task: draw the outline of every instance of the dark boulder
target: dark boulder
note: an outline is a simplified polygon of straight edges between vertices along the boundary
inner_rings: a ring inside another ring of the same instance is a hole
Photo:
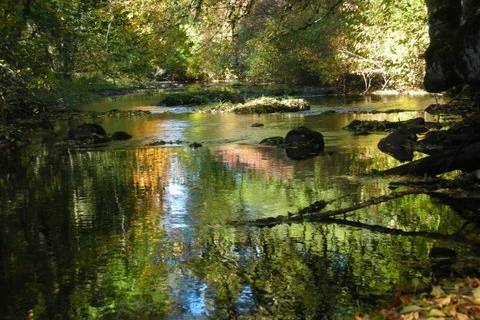
[[[115,141],[128,140],[132,138],[133,137],[129,134],[125,132],[121,131],[116,131],[118,132],[114,132],[111,136],[111,139]]]
[[[260,123],[255,123],[250,126],[252,127],[264,127],[264,124]]]
[[[430,125],[422,118],[417,118],[397,123],[398,128],[378,143],[378,148],[382,151],[392,156],[396,159],[403,162],[413,160],[414,151],[419,151],[426,148],[421,147],[421,143],[417,143],[417,134],[425,133]],[[431,133],[427,133],[428,136]]]
[[[261,145],[278,146],[283,146],[285,141],[283,137],[277,136],[279,137],[271,137],[264,139],[260,142]]]
[[[195,148],[193,149],[199,148],[203,146],[202,144],[197,142],[194,142],[189,145],[190,148]]]
[[[417,137],[415,133],[407,129],[402,128],[395,131],[390,134],[386,137],[380,140],[378,144],[378,148],[383,152],[388,154],[392,156],[396,159],[403,162],[408,161],[412,161],[414,156],[413,151],[415,142],[417,141]]]
[[[69,140],[73,140],[78,141],[85,143],[89,143],[93,144],[98,143],[104,143],[110,141],[110,137],[109,139],[104,129],[100,125],[94,124],[83,124],[69,130],[67,136]]]
[[[92,135],[106,136],[106,133],[104,129],[100,125],[94,124],[84,124],[80,125],[75,128],[73,128],[68,131],[68,138],[74,140],[81,140],[81,139],[90,137]]]
[[[287,154],[289,158],[296,160],[306,159],[319,154],[324,151],[324,142],[323,135],[318,132],[305,127],[300,127],[290,131],[285,138],[285,142]]]
[[[373,131],[391,131],[396,128],[395,123],[387,121],[371,121],[353,120],[349,125],[344,128],[345,129],[353,132],[357,134],[366,134]]]
[[[416,118],[401,122],[400,123],[400,128],[408,131],[408,132],[417,134],[424,133],[429,130],[426,127],[426,123],[424,119],[419,117],[420,118]]]

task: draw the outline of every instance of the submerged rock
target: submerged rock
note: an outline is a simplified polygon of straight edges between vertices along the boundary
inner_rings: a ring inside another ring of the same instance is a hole
[[[255,123],[250,126],[252,127],[264,127],[264,124],[260,123]]]
[[[106,133],[103,127],[97,124],[83,124],[69,130],[67,135],[67,139],[84,144],[97,144],[109,142],[113,140],[116,141],[132,139],[131,135],[125,132],[121,131],[114,132],[109,138]]]
[[[145,145],[148,146],[158,146],[171,145],[175,144],[179,145],[184,143],[184,141],[180,140],[171,141],[157,140],[158,141],[153,141]]]
[[[111,139],[116,141],[127,140],[131,139],[132,137],[131,135],[125,132],[121,131],[116,131],[118,132],[114,132],[111,136]]]
[[[264,139],[259,143],[263,145],[276,146],[283,146],[284,144],[284,138],[279,136],[275,137],[271,137]]]
[[[385,121],[380,121],[354,120],[347,126],[344,129],[351,131],[358,135],[361,134],[367,134],[371,132],[390,132],[402,128],[409,130],[410,132],[419,133],[425,132],[429,129],[427,129],[425,120],[422,118],[416,118],[411,120],[395,122]]]
[[[154,141],[150,143],[147,144],[147,146],[162,146],[167,144],[167,142],[163,140],[157,140],[159,141]]]
[[[323,135],[318,132],[305,127],[300,127],[290,131],[285,138],[286,151],[289,158],[296,160],[306,159],[319,154],[324,151],[324,142]]]

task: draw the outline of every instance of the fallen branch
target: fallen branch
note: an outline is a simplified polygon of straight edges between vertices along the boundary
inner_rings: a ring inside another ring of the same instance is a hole
[[[374,197],[368,200],[349,207],[321,212],[313,212],[309,209],[313,206],[309,206],[303,209],[299,210],[299,213],[294,215],[290,214],[287,216],[280,216],[260,219],[245,221],[238,221],[231,223],[236,226],[246,226],[269,227],[285,223],[294,223],[307,222],[320,221],[353,212],[370,206],[379,204],[410,195],[424,194],[426,190],[410,190],[412,191],[398,192],[378,197]],[[302,214],[302,212],[310,212],[307,214]]]

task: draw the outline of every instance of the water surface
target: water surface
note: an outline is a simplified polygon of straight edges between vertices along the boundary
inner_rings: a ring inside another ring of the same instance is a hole
[[[232,227],[230,221],[288,214],[318,200],[336,200],[328,208],[337,208],[390,192],[387,181],[361,176],[374,169],[383,169],[397,165],[397,161],[377,150],[376,145],[383,135],[355,136],[341,129],[354,119],[402,120],[425,115],[423,110],[434,98],[392,98],[376,100],[346,100],[342,98],[314,97],[312,110],[304,113],[264,115],[199,114],[184,106],[165,113],[165,107],[155,106],[156,95],[148,94],[102,100],[86,106],[88,110],[141,109],[164,113],[154,117],[136,118],[100,118],[95,120],[109,131],[125,130],[135,138],[99,149],[56,152],[39,146],[15,159],[2,159],[0,177],[0,313],[4,319],[349,319],[357,313],[377,307],[401,286],[420,288],[431,283],[432,269],[429,254],[432,247],[452,248],[466,259],[476,259],[480,247],[473,242],[451,236],[466,222],[449,207],[426,196],[411,196],[359,211],[345,220],[277,226],[272,228]],[[302,161],[289,160],[283,150],[256,145],[263,138],[282,135],[301,124],[324,133],[327,151],[318,157]],[[146,147],[147,142],[158,140],[201,141],[205,147],[193,150],[183,145]],[[399,108],[410,111],[399,113],[356,114],[349,111],[391,110]],[[254,122],[265,123],[264,128],[251,128]],[[336,114],[322,114],[327,110],[338,110]]]

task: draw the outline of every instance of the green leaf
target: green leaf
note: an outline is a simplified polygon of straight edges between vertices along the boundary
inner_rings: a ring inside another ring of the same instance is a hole
[[[431,295],[434,296],[435,298],[439,298],[446,295],[445,294],[445,293],[440,286],[435,286],[432,288]]]
[[[472,290],[472,293],[475,298],[476,299],[480,299],[480,288],[475,288],[477,289]]]
[[[403,307],[401,311],[399,312],[402,314],[414,312],[423,310],[424,309],[416,305],[409,305],[404,307]]]

